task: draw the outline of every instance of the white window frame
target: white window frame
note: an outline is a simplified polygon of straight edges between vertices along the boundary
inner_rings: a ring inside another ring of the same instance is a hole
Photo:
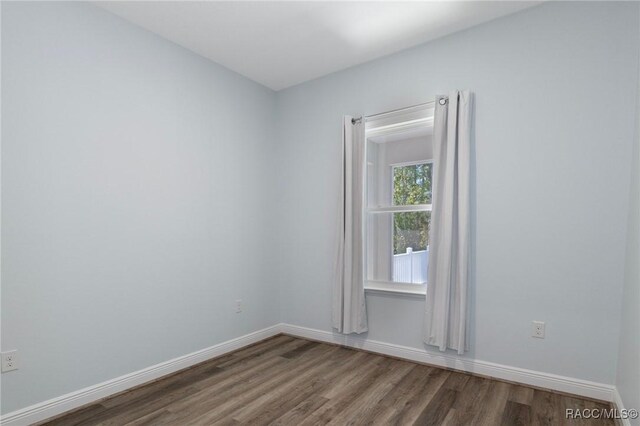
[[[426,104],[391,112],[391,113],[378,115],[375,119],[367,120],[365,128],[365,158],[367,158],[366,147],[371,137],[392,134],[412,129],[433,127],[433,118],[434,102]],[[364,267],[363,274],[365,278],[364,286],[366,292],[377,292],[402,294],[412,296],[425,296],[427,289],[427,283],[420,284],[373,280],[368,280],[367,269],[368,250],[367,233],[365,232],[365,240],[363,246]],[[432,204],[378,207],[369,208],[366,196],[368,190],[365,183],[364,197],[365,201],[364,217],[365,230],[367,226],[369,214],[421,211],[432,211]],[[399,163],[389,165],[392,167],[433,163],[433,159]],[[393,188],[393,173],[391,173],[392,184]]]

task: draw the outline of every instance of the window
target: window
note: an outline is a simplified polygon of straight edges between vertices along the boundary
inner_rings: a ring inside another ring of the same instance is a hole
[[[366,138],[367,175],[366,180],[366,252],[365,260],[366,277],[365,289],[421,294],[426,291],[429,251],[428,243],[431,216],[432,184],[432,124],[433,110],[424,108],[420,110],[404,110],[393,117],[386,116],[373,122],[367,121]]]

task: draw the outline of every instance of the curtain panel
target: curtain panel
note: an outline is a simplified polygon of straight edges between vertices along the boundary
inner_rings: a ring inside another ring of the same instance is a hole
[[[434,167],[433,174],[433,198],[429,247],[430,255],[428,272],[424,336],[424,343],[436,346],[444,352],[447,348],[457,350],[460,355],[469,349],[469,336],[468,295],[470,260],[470,182],[473,94],[468,91],[454,91],[448,96],[437,96],[435,106],[433,146]]]
[[[333,327],[340,333],[362,333],[368,331],[365,301],[363,269],[363,233],[364,219],[363,210],[365,171],[365,140],[363,120],[354,123],[351,116],[345,116],[343,122],[342,153],[337,234],[337,257],[333,287],[332,320]]]

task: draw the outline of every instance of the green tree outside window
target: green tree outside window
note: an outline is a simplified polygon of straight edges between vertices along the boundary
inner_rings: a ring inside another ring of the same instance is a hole
[[[401,205],[432,204],[432,163],[393,167],[393,205]],[[422,211],[414,212],[393,213],[393,254],[404,254],[409,246],[415,251],[426,250],[429,236],[430,212]]]

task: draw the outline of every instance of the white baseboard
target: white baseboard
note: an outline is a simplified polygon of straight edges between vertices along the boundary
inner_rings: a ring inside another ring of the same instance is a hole
[[[620,395],[616,387],[613,392],[613,402],[618,412],[623,412],[621,411],[625,410],[624,404]],[[621,425],[624,426],[631,426],[631,422],[628,418],[624,419],[620,418],[622,419],[619,419]]]
[[[281,331],[286,334],[330,343],[334,343],[422,363],[444,367],[523,384],[587,397],[610,402],[613,401],[615,388],[613,385],[599,383],[547,373],[498,364],[484,361],[461,358],[454,356],[419,349],[366,339],[356,336],[346,335],[287,324],[281,324]]]
[[[180,357],[128,374],[40,403],[6,414],[0,418],[0,424],[8,426],[26,426],[52,417],[120,392],[205,361],[225,354],[281,333],[279,324],[269,327]]]
[[[0,418],[0,424],[8,426],[25,426],[44,420],[142,384],[210,359],[217,357],[281,333],[319,341],[338,344],[422,363],[464,371],[495,378],[616,403],[618,410],[623,408],[620,396],[613,385],[604,384],[477,360],[466,359],[446,354],[366,339],[356,336],[346,335],[287,324],[278,324],[273,326],[138,371],[6,414]],[[622,420],[623,426],[631,425],[628,420]]]

